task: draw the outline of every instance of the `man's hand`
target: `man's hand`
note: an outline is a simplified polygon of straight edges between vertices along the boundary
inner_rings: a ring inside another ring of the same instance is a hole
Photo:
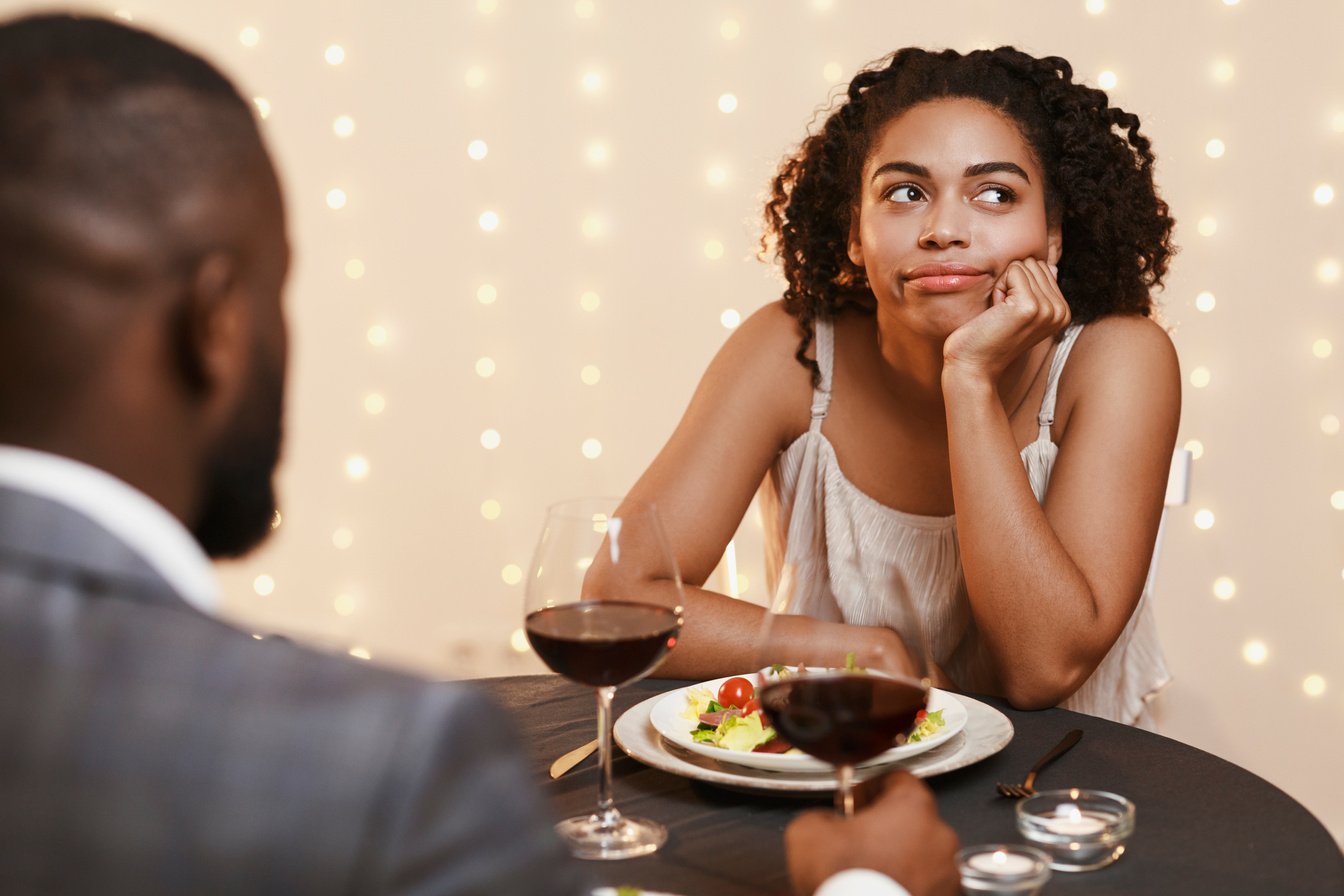
[[[897,772],[884,779],[882,792],[852,819],[844,819],[832,811],[820,809],[803,812],[788,825],[785,834],[785,850],[790,878],[797,895],[810,896],[829,876],[848,868],[867,868],[883,872],[906,888],[914,896],[956,896],[959,892],[959,877],[954,858],[959,843],[956,834],[938,816],[932,794],[923,784],[906,772]]]

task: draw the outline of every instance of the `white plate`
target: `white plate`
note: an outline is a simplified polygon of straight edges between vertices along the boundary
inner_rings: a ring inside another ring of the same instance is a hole
[[[678,775],[730,788],[797,793],[822,793],[834,791],[836,784],[833,772],[777,772],[734,765],[682,749],[663,739],[650,722],[653,708],[665,695],[656,695],[629,709],[618,718],[614,727],[615,741],[628,755],[649,766]],[[977,700],[958,695],[957,699],[967,711],[966,725],[960,733],[931,750],[889,766],[869,766],[857,771],[856,779],[884,774],[895,768],[903,768],[918,777],[931,777],[968,766],[996,753],[1012,740],[1013,725],[1001,712]]]
[[[651,713],[651,724],[665,739],[680,748],[717,761],[778,772],[800,772],[833,773],[833,766],[803,753],[766,753],[734,751],[710,744],[694,742],[691,733],[698,724],[682,715],[688,708],[687,687],[670,692],[655,704]],[[956,696],[938,689],[931,689],[928,707],[930,712],[942,709],[945,727],[924,740],[895,747],[864,762],[859,766],[884,765],[907,759],[937,747],[950,740],[962,730],[967,720],[967,712]],[[690,687],[710,689],[716,695],[720,685],[733,675]]]

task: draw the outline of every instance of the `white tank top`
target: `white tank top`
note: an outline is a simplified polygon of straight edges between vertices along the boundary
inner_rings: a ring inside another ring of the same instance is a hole
[[[967,692],[995,692],[997,685],[975,629],[960,560],[955,516],[935,517],[910,514],[879,503],[850,483],[840,468],[833,446],[820,430],[831,399],[834,340],[832,321],[818,320],[814,337],[821,382],[813,395],[811,427],[779,455],[759,494],[765,524],[768,588],[778,602],[788,596],[796,611],[834,621],[903,629],[892,594],[904,593],[923,620],[934,660]],[[1147,702],[1170,681],[1146,592],[1119,638],[1093,674],[1075,694],[1061,704],[1066,708],[1148,728],[1155,727]],[[1059,378],[1082,325],[1069,326],[1054,353],[1038,421],[1040,435],[1020,452],[1034,495],[1043,502],[1058,449],[1050,437]]]

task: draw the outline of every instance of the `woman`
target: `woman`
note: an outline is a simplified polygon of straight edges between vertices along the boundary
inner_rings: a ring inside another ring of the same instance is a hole
[[[1020,708],[1066,706],[1132,723],[1146,722],[1145,699],[1166,683],[1166,673],[1142,590],[1156,535],[1179,415],[1180,375],[1171,341],[1149,315],[1171,253],[1172,220],[1152,181],[1153,156],[1134,116],[1110,106],[1103,92],[1072,82],[1069,63],[1005,48],[961,54],[908,48],[860,71],[821,125],[780,167],[766,211],[765,249],[773,248],[789,284],[782,300],[758,311],[733,334],[709,367],[679,428],[629,495],[659,506],[687,583],[705,582],[759,487],[765,512],[773,590],[782,572],[802,606],[839,605],[841,619],[793,619],[799,659],[831,663],[859,645],[893,644],[893,588],[907,593],[923,617],[941,685],[1003,696]],[[762,608],[691,587],[683,637],[660,674],[701,678],[751,669]]]

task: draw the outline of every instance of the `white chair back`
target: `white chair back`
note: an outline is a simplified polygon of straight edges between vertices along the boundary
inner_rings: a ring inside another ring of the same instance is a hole
[[[1144,595],[1150,595],[1153,589],[1163,538],[1167,514],[1165,508],[1186,505],[1189,500],[1191,467],[1193,457],[1191,451],[1183,448],[1175,448],[1170,469],[1163,511],[1147,578],[1144,587]]]

